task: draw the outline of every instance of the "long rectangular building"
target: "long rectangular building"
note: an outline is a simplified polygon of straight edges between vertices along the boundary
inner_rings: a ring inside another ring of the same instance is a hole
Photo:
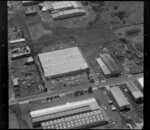
[[[66,117],[64,117],[60,119],[53,120],[46,122],[41,123],[42,128],[45,129],[84,129],[89,128],[87,129],[92,128],[98,126],[104,125],[107,124],[109,119],[104,112],[105,111],[101,108],[98,110],[97,110],[89,112],[78,114]]]
[[[22,5],[25,6],[34,5],[38,3],[35,1],[22,1]]]
[[[137,101],[142,101],[143,99],[143,94],[140,90],[136,85],[134,82],[130,81],[125,83],[127,84],[126,85],[130,93],[136,102]]]
[[[23,38],[19,38],[21,39],[10,40],[9,43],[12,44],[16,43],[25,42],[25,39]]]
[[[54,77],[74,72],[88,69],[88,66],[85,60],[80,52],[79,48],[77,47],[72,47],[74,48],[69,48],[61,50],[54,51],[45,53],[39,54],[39,58],[44,72],[45,77]]]
[[[52,128],[54,127],[54,129],[57,128],[57,124],[56,127],[53,126],[53,125],[58,123],[58,124],[63,123],[63,124],[67,121],[71,120],[72,118],[72,122],[78,119],[80,119],[84,117],[85,116],[90,116],[91,114],[97,116],[96,118],[98,118],[97,121],[99,124],[103,124],[108,123],[108,119],[107,115],[103,109],[98,105],[96,100],[95,98],[92,98],[88,99],[74,102],[70,102],[63,105],[53,107],[49,108],[47,108],[39,110],[31,111],[30,113],[32,120],[33,126],[36,127],[40,127],[40,123],[43,129],[47,129]],[[80,124],[83,128],[83,125],[87,125],[85,124]],[[74,126],[77,128],[78,128],[79,124],[78,126]],[[93,113],[93,114],[91,113],[92,111]],[[98,114],[99,112],[99,116]]]
[[[96,60],[98,63],[102,71],[106,77],[108,77],[112,74],[111,73],[108,68],[104,63],[101,58],[97,58]]]
[[[42,11],[48,11],[46,10],[56,11],[60,11],[64,10],[73,9],[80,8],[81,6],[81,4],[77,1],[61,1],[57,2],[59,1],[55,2],[46,1],[41,4],[39,5],[42,5],[43,8]]]
[[[66,110],[73,109],[85,106],[90,106],[91,110],[98,109],[99,107],[97,103],[96,102],[95,98],[91,98],[91,99],[84,100],[79,102],[66,103],[65,105],[55,106],[57,107],[47,108],[43,109],[30,112],[31,117],[33,118],[46,115],[54,113],[56,113]]]
[[[85,13],[87,12],[83,9],[69,9],[71,10],[66,10],[62,11],[52,14],[53,21],[54,20],[59,20],[69,18],[80,16],[87,14]]]
[[[119,67],[114,60],[110,55],[111,54],[104,53],[99,55],[101,56],[99,57],[101,57],[103,61],[109,69],[112,74],[115,75],[120,75],[121,71],[119,68]]]
[[[125,108],[130,109],[130,103],[129,102],[119,87],[114,87],[110,88],[110,91],[119,108],[120,110],[127,109]]]

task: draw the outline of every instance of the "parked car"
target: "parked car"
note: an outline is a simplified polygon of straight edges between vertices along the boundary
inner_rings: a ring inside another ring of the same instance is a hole
[[[101,83],[105,83],[106,81],[107,80],[102,80]]]
[[[107,95],[106,91],[103,91],[103,94],[106,95]]]
[[[111,107],[112,111],[116,111],[116,108],[113,104]]]
[[[108,104],[112,104],[113,102],[113,101],[109,99],[108,102]]]
[[[47,102],[45,101],[47,100],[42,100],[41,102],[42,104]]]

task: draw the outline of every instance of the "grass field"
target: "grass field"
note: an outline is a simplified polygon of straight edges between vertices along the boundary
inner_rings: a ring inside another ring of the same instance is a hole
[[[24,64],[26,60],[26,58],[21,58],[23,59],[16,60],[11,63],[11,71],[10,71],[12,79],[14,76],[14,78],[19,77],[20,81],[19,80],[20,87],[18,88],[14,88],[15,96],[16,98],[32,95],[41,93],[42,91],[39,90],[38,85],[39,84],[41,84],[41,81],[38,73],[37,70],[36,66],[34,64],[32,65],[27,66],[25,65]],[[26,88],[26,87],[30,82],[31,86],[32,87]]]

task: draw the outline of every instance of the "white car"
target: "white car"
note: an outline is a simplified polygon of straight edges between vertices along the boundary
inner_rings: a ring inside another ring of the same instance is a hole
[[[101,83],[105,83],[106,81],[107,80],[102,80]]]
[[[41,102],[42,104],[47,102],[45,101],[47,100],[42,100]]]
[[[112,111],[116,111],[116,108],[113,104],[111,107]]]

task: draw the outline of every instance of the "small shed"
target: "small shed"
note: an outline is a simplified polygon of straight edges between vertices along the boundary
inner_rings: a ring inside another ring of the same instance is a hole
[[[18,87],[19,85],[19,81],[18,83],[19,78],[14,78],[13,81],[13,87]]]

